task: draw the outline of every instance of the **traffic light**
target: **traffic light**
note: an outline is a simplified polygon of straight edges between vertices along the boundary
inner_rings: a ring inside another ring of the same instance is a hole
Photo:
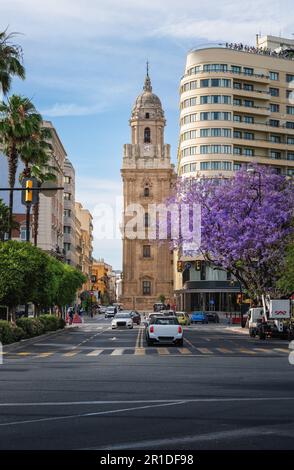
[[[28,203],[32,203],[33,197],[33,192],[30,188],[34,187],[33,186],[33,181],[30,179],[29,178],[26,182],[25,198],[25,202]]]
[[[241,293],[237,295],[237,304],[241,304],[243,299],[243,297]]]
[[[196,271],[200,271],[201,269],[201,260],[196,260],[195,263],[195,269]]]
[[[35,177],[29,177],[28,178],[24,178],[22,181],[22,186],[23,190],[21,192],[21,201],[23,205],[27,205],[34,204],[38,203],[39,199],[39,191],[35,189],[38,188],[39,184]]]

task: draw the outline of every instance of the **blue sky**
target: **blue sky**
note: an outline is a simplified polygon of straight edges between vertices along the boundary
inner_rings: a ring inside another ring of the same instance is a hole
[[[131,141],[128,122],[133,102],[142,89],[147,57],[150,63],[153,91],[161,97],[167,120],[165,139],[172,147],[172,158],[175,163],[178,138],[178,89],[180,77],[183,73],[187,51],[200,44],[215,41],[239,41],[254,44],[256,33],[290,36],[294,31],[292,20],[292,0],[249,0],[245,1],[186,0],[105,0],[2,0],[0,4],[0,29],[9,26],[9,30],[22,33],[17,40],[23,45],[27,78],[25,82],[14,81],[13,91],[30,97],[45,118],[52,121],[76,170],[76,197],[93,212],[95,225],[95,207],[102,202],[114,202],[115,196],[121,193],[120,172],[123,144]],[[121,268],[121,240],[96,240],[94,242],[94,257],[102,257],[115,268]]]

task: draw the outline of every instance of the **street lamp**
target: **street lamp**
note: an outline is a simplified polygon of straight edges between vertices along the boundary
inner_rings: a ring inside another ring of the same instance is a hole
[[[252,167],[248,167],[247,169],[247,173],[250,174],[252,174],[254,177],[257,173],[258,177],[258,191],[259,205],[261,205],[261,173],[259,171]]]

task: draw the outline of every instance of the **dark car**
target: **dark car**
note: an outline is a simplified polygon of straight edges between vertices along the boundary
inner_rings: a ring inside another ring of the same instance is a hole
[[[215,323],[219,323],[219,317],[217,313],[213,312],[208,312],[207,314],[207,318],[209,322]]]
[[[131,311],[131,317],[133,321],[134,324],[140,325],[141,323],[141,315],[136,311]]]

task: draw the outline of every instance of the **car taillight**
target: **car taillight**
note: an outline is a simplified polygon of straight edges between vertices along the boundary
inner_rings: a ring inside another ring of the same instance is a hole
[[[152,326],[154,325],[150,326],[150,333],[154,333],[154,326]]]
[[[178,326],[178,333],[182,333],[182,327],[180,326]]]

